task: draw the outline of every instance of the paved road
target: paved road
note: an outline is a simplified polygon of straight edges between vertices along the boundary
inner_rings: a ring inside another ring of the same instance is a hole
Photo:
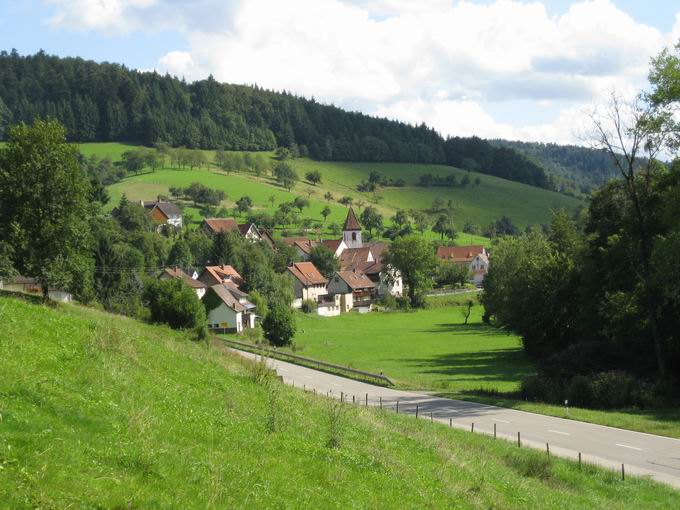
[[[531,413],[470,402],[442,398],[420,393],[391,389],[353,380],[278,360],[269,359],[268,363],[287,384],[335,397],[342,398],[351,403],[353,398],[358,405],[364,405],[379,406],[395,412],[398,403],[400,413],[415,414],[417,405],[419,417],[430,420],[430,412],[434,420],[459,428],[470,430],[474,422],[474,432],[494,435],[494,425],[498,437],[516,442],[519,431],[522,445],[545,450],[548,442],[551,454],[575,460],[581,451],[583,461],[620,471],[623,463],[627,474],[645,475],[680,488],[680,440]],[[258,355],[234,350],[240,354],[251,359],[259,359]]]

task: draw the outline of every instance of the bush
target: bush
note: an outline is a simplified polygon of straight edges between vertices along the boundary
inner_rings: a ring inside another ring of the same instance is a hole
[[[269,312],[262,322],[262,326],[265,336],[273,345],[282,346],[290,344],[295,333],[296,328],[294,315],[291,308],[285,302],[276,302],[270,303]]]
[[[301,310],[305,313],[311,313],[315,312],[317,308],[317,304],[315,301],[311,300],[303,300],[301,306]]]
[[[150,317],[153,322],[165,323],[175,329],[194,329],[200,338],[204,338],[206,323],[206,314],[204,306],[198,299],[194,291],[180,279],[160,280],[153,279],[146,283],[143,297],[150,311]]]

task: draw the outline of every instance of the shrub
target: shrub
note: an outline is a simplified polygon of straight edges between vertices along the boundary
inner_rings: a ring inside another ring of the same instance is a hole
[[[287,345],[291,342],[296,330],[295,318],[290,307],[285,302],[276,302],[270,303],[270,310],[265,318],[262,322],[262,326],[265,336],[273,345],[280,346]]]
[[[579,375],[573,378],[569,383],[566,390],[566,399],[568,399],[571,405],[582,407],[588,407],[592,405],[593,399],[593,393],[590,377]]]
[[[145,286],[143,297],[149,308],[151,321],[165,323],[175,329],[194,329],[198,334],[203,339],[206,325],[206,314],[204,306],[198,299],[194,291],[180,279],[160,280],[152,279]]]
[[[301,310],[305,313],[312,313],[316,311],[317,307],[317,305],[315,301],[311,300],[303,300],[301,306]]]

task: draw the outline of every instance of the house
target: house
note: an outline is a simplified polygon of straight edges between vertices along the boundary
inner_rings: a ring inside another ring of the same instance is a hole
[[[194,270],[194,277],[190,276],[184,272],[181,268],[174,266],[163,270],[159,276],[159,279],[163,280],[172,279],[181,279],[190,287],[194,290],[198,298],[201,299],[204,295],[207,289],[207,285],[196,278],[196,273]]]
[[[489,268],[489,255],[485,247],[481,245],[472,245],[468,246],[440,246],[437,251],[437,256],[440,260],[468,266],[471,275],[471,280],[477,285],[482,285]]]
[[[303,301],[310,300],[318,302],[320,296],[325,296],[328,292],[326,288],[328,281],[311,262],[298,262],[293,264],[287,268],[294,281],[295,300],[292,305],[297,308],[301,307]]]
[[[219,265],[217,266],[206,266],[198,277],[198,280],[205,284],[208,287],[218,284],[228,282],[233,282],[236,287],[240,287],[245,284],[245,280],[241,276],[231,265]]]
[[[182,227],[182,211],[177,205],[170,202],[158,200],[160,201],[140,201],[140,203],[149,213],[154,222],[160,225],[172,225],[173,227],[180,228]]]
[[[295,248],[298,256],[302,260],[307,262],[310,258],[312,249],[320,243],[317,242],[304,237],[292,237],[288,238],[283,238],[284,243]]]
[[[377,285],[361,270],[354,269],[347,271],[339,271],[334,274],[328,285],[328,293],[331,295],[341,295],[341,308],[344,313],[355,308],[361,311],[369,311],[372,303],[375,299],[377,294]]]
[[[240,333],[255,326],[255,305],[249,301],[246,294],[238,289],[233,283],[229,282],[210,286],[201,300],[206,308],[208,326],[210,330],[216,333]]]
[[[258,229],[254,223],[239,224],[234,218],[205,218],[201,224],[201,228],[206,234],[211,235],[222,232],[226,233],[235,232],[241,236],[253,242],[259,241],[263,241],[269,246],[273,248],[274,244],[273,239],[269,233],[264,234]]]
[[[11,292],[16,292],[42,296],[43,291],[40,282],[35,278],[21,276],[17,276],[4,280],[0,280],[0,290]],[[53,301],[67,303],[73,301],[73,295],[66,291],[58,288],[50,287],[48,291],[48,297]]]
[[[325,240],[321,241],[321,245],[322,244],[333,253],[336,258],[340,258],[342,253],[347,247],[343,239],[337,240]]]
[[[327,317],[340,315],[340,314],[349,310],[342,309],[344,304],[343,297],[348,298],[344,295],[340,294],[331,295],[326,295],[320,296],[317,305],[317,313],[318,315]],[[349,295],[349,299],[351,299],[351,292]],[[350,310],[351,308],[351,302],[350,304]]]

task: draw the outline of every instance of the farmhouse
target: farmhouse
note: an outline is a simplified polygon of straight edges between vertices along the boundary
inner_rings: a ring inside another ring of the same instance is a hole
[[[300,309],[302,302],[308,300],[318,302],[320,296],[325,296],[328,292],[326,286],[328,281],[311,262],[294,263],[288,267],[288,271],[293,278],[295,295],[293,306]]]
[[[372,303],[375,300],[377,292],[377,286],[363,271],[355,269],[350,271],[339,271],[334,274],[328,285],[328,294],[341,296],[340,302],[342,311],[346,312],[354,308],[364,311],[369,311]]]
[[[318,242],[304,237],[292,237],[288,238],[283,238],[284,243],[295,248],[297,253],[298,257],[304,261],[308,261],[310,259],[311,251],[313,248],[319,244]]]
[[[239,224],[234,218],[205,218],[201,224],[201,228],[206,234],[211,235],[219,233],[225,233],[234,232],[251,241],[262,241],[273,250],[275,246],[274,240],[269,232],[258,229],[254,223]]]
[[[220,265],[218,266],[206,266],[198,277],[198,280],[205,284],[208,287],[218,284],[229,282],[231,282],[237,287],[241,286],[246,282],[237,271],[230,265]]]
[[[173,227],[180,228],[182,227],[182,211],[177,205],[170,202],[162,201],[141,201],[140,203],[149,213],[154,222],[160,225],[172,225]]]
[[[163,270],[159,276],[159,279],[163,280],[172,279],[181,279],[186,284],[194,290],[198,298],[201,299],[204,295],[207,289],[207,285],[201,281],[186,274],[181,268],[174,266]]]
[[[347,247],[343,239],[338,240],[324,240],[320,243],[322,244],[333,253],[336,258],[339,258],[342,253]]]
[[[255,305],[249,301],[246,294],[238,289],[233,283],[227,282],[209,287],[202,299],[207,313],[207,320],[209,329],[216,333],[241,333],[246,329],[255,327]]]
[[[489,255],[485,247],[481,245],[472,245],[468,246],[440,246],[437,251],[437,256],[440,260],[468,266],[471,275],[471,279],[476,285],[481,285],[489,269]]]
[[[39,281],[35,278],[19,276],[0,281],[0,290],[11,292],[17,292],[36,295],[42,295],[43,290]],[[72,294],[62,289],[50,287],[48,291],[48,297],[54,301],[67,303],[73,301],[73,297]]]

